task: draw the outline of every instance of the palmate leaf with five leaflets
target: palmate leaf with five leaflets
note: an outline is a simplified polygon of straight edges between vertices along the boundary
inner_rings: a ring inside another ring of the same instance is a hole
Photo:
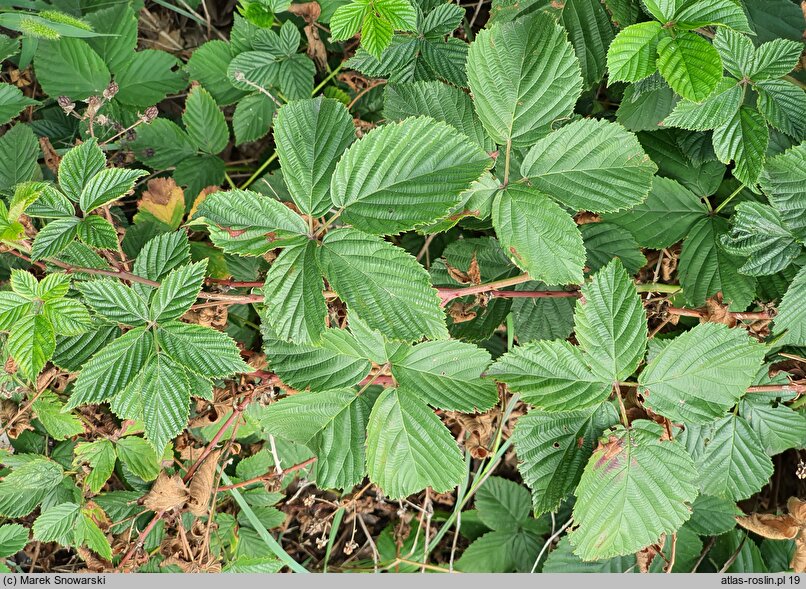
[[[679,443],[673,440],[661,440],[663,431],[660,425],[644,420],[635,420],[628,431],[619,425],[608,436],[607,440],[595,450],[583,472],[576,492],[577,498],[574,508],[574,521],[579,526],[568,534],[575,553],[584,560],[595,560],[633,553],[650,544],[657,542],[663,534],[673,534],[690,516],[690,505],[699,493],[696,484],[699,476],[693,460]]]

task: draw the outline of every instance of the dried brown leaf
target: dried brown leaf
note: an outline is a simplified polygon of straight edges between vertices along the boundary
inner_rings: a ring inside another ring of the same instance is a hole
[[[168,476],[165,472],[161,472],[151,489],[144,499],[144,504],[149,510],[157,512],[170,510],[182,507],[189,498],[188,490],[179,475]]]
[[[215,482],[216,469],[221,452],[215,451],[209,455],[198,469],[191,480],[189,490],[190,494],[190,498],[187,504],[189,512],[197,516],[202,516],[207,514],[208,506]]]

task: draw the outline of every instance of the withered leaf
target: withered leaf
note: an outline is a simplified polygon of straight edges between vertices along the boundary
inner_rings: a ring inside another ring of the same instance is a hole
[[[185,504],[189,497],[188,490],[179,474],[169,477],[165,472],[161,472],[151,489],[144,499],[144,504],[148,509],[156,512],[165,511],[181,507]]]
[[[215,451],[209,455],[198,469],[191,480],[189,490],[190,494],[190,498],[187,504],[189,512],[197,516],[206,515],[209,502],[215,482],[216,469],[221,451]]]

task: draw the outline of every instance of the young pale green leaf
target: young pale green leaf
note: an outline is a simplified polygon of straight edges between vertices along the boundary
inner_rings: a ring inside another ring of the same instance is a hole
[[[161,469],[161,466],[159,458],[152,447],[141,437],[128,436],[118,440],[115,444],[117,454],[121,462],[133,473],[142,480],[147,482],[156,479]]]
[[[39,283],[33,273],[20,269],[12,269],[11,273],[10,284],[12,291],[26,298],[33,299],[39,297],[40,293]],[[67,293],[67,289],[60,279],[65,275],[51,274],[52,278],[45,278],[51,282],[56,282],[59,286],[59,291],[56,296],[63,296]],[[69,287],[69,280],[67,285]]]
[[[380,235],[395,234],[441,218],[460,200],[460,195],[491,166],[492,160],[482,149],[457,132],[455,128],[427,117],[419,117],[385,125],[372,131],[351,146],[337,164],[331,182],[331,193],[334,205],[344,209],[341,219],[361,230]]]
[[[674,180],[658,176],[653,179],[652,188],[646,201],[626,211],[604,215],[603,219],[627,229],[636,239],[641,246],[656,249],[666,248],[685,238],[695,223],[709,212],[704,202],[692,192]]]
[[[51,322],[45,315],[39,314],[25,316],[15,323],[9,334],[6,344],[7,350],[16,362],[21,373],[29,381],[35,381],[37,376],[47,362],[52,356],[55,350],[55,336]]]
[[[50,222],[42,228],[36,236],[32,245],[31,256],[33,260],[38,260],[54,256],[60,253],[72,242],[76,235],[79,219],[72,217],[67,218],[57,219]]]
[[[706,440],[704,450],[697,462],[697,467],[700,473],[700,486],[703,493],[736,501],[748,498],[763,488],[767,483],[773,472],[773,465],[759,438],[745,419],[734,415],[729,415],[715,423]]]
[[[665,36],[658,43],[658,69],[664,78],[675,91],[684,98],[696,102],[701,102],[710,96],[722,78],[722,63],[718,52],[708,41],[694,33],[682,32],[674,37]]]
[[[144,170],[133,170],[121,168],[109,168],[100,171],[86,182],[79,196],[79,205],[84,212],[88,212],[117,200],[133,190],[136,180],[149,173]]]
[[[45,390],[33,403],[31,407],[34,414],[51,437],[56,440],[64,440],[85,433],[84,423],[77,417],[71,413],[64,411],[64,405],[51,390]]]
[[[92,320],[85,306],[77,300],[62,298],[54,298],[56,299],[46,301],[43,307],[43,314],[50,322],[55,334],[65,336],[75,336],[85,332],[92,326]]]
[[[90,306],[95,313],[112,322],[133,326],[141,326],[148,322],[149,318],[148,303],[136,291],[116,280],[104,278],[102,279],[83,282],[78,287],[83,296],[84,301]]]
[[[631,278],[624,269],[620,260],[616,259],[594,275],[592,281],[582,288],[582,299],[577,302],[575,314],[575,334],[581,348],[587,355],[587,362],[598,377],[608,383],[625,379],[634,373],[644,355],[647,338],[647,322],[646,313]]]
[[[263,328],[263,346],[271,368],[285,383],[297,389],[309,388],[314,391],[325,391],[354,385],[361,381],[370,371],[371,363],[357,351],[360,347],[353,336],[342,330],[326,330],[320,345],[294,344],[279,339],[264,321]],[[338,337],[328,338],[327,333],[339,331]]]
[[[225,149],[229,141],[229,131],[223,114],[209,92],[200,86],[196,86],[190,92],[186,100],[183,116],[183,122],[191,140],[201,151],[212,154],[217,154]]]
[[[806,268],[802,268],[793,279],[780,303],[773,327],[773,333],[777,336],[783,336],[777,343],[798,346],[806,346]]]
[[[769,124],[775,128],[791,136],[797,140],[803,140],[806,135],[806,93],[800,88],[786,80],[769,80],[771,81],[760,82],[755,85],[758,96],[757,108]]]
[[[114,444],[106,438],[92,442],[82,442],[76,445],[74,464],[85,463],[91,468],[85,480],[85,484],[94,495],[98,493],[112,474],[117,457]]]
[[[309,343],[318,340],[325,328],[325,319],[327,312],[323,291],[324,286],[316,261],[317,244],[307,240],[304,244],[291,246],[283,250],[269,269],[263,289],[267,310],[265,317],[277,335],[282,339],[299,343]]]
[[[662,29],[661,24],[655,21],[651,21],[631,25],[621,30],[610,45],[607,55],[608,78],[610,82],[622,81],[634,82],[648,77],[657,71],[657,52],[658,44],[662,36]]]
[[[5,558],[12,556],[23,549],[27,545],[29,538],[29,533],[28,529],[19,524],[11,524],[0,525],[0,557]]]
[[[37,283],[35,278],[29,274],[25,274],[31,277],[31,281],[28,283],[32,288],[35,284],[35,296],[43,301],[50,301],[64,297],[68,294],[71,280],[69,275],[57,272],[46,275],[42,280]],[[22,275],[18,272],[13,272],[12,281],[12,288],[17,288],[16,283],[16,279]]]
[[[400,121],[407,118],[424,115],[449,124],[472,140],[486,151],[491,153],[495,148],[493,142],[487,136],[483,126],[474,111],[472,99],[461,89],[436,81],[387,85],[384,94],[384,117],[391,121]],[[445,8],[454,5],[444,4]]]
[[[573,517],[578,527],[569,533],[570,542],[575,547],[574,552],[584,560],[594,560],[629,554],[658,541],[662,535],[676,532],[690,516],[690,505],[699,493],[696,484],[699,475],[692,459],[678,442],[671,440],[661,441],[662,429],[658,424],[636,419],[628,431],[619,425],[609,436],[607,442],[599,446],[590,458],[579,483]]]
[[[759,46],[756,50],[752,68],[749,72],[749,78],[756,82],[781,78],[793,70],[797,65],[803,50],[803,43],[785,39],[775,39]]]
[[[166,445],[184,429],[188,422],[190,398],[188,380],[184,369],[165,354],[155,354],[132,382],[137,384],[137,394],[142,395],[142,418],[149,443],[154,447],[157,455],[161,455]]]
[[[90,215],[82,219],[76,228],[77,237],[86,244],[96,249],[116,250],[118,246],[118,236],[114,227],[109,221],[98,215]]]
[[[689,305],[699,307],[705,304],[706,300],[717,293],[721,292],[725,303],[733,310],[744,311],[756,296],[756,280],[738,271],[743,262],[741,258],[726,251],[720,243],[728,228],[728,222],[721,217],[711,216],[695,223],[681,249],[678,272],[684,295]]]
[[[75,384],[66,408],[71,409],[83,404],[96,404],[109,399],[125,387],[141,369],[152,353],[154,344],[152,334],[143,327],[138,327],[129,331],[105,347],[84,364]]]
[[[533,278],[551,285],[583,282],[582,269],[585,263],[585,252],[581,235],[572,217],[548,197],[537,189],[521,184],[511,184],[505,189],[500,191],[493,202],[492,219],[499,240],[510,258]]]
[[[523,486],[515,482],[496,476],[492,476],[486,480],[475,496],[475,506],[478,511],[479,519],[489,528],[493,530],[514,532],[529,519],[531,509],[529,493]]]
[[[76,524],[80,514],[80,507],[76,504],[68,502],[51,507],[40,514],[33,526],[33,538],[41,542],[57,542],[66,546],[71,546],[74,542]]]
[[[202,261],[187,265],[171,271],[154,293],[151,302],[150,319],[161,323],[179,318],[186,313],[196,300],[201,289],[206,274],[208,259],[203,259]]]
[[[569,124],[541,139],[526,155],[521,166],[521,173],[537,189],[575,210],[588,210],[596,212],[610,212],[631,207],[644,201],[652,185],[652,179],[657,167],[646,154],[634,134],[627,132],[621,125],[603,120],[583,119]]]
[[[733,171],[734,176],[748,186],[754,186],[762,170],[769,139],[769,134],[766,122],[759,112],[752,108],[743,106],[733,116],[730,121],[714,129],[713,138],[714,150],[719,160],[727,164],[734,160],[735,164]]]
[[[511,391],[519,393],[523,401],[546,411],[566,411],[599,405],[609,396],[612,389],[612,381],[607,380],[596,374],[590,369],[590,359],[578,348],[565,341],[557,340],[537,340],[517,347],[498,359],[486,374],[506,383]]]
[[[330,197],[331,179],[338,159],[355,138],[355,130],[351,115],[341,102],[319,96],[315,99],[292,102],[282,107],[278,112],[275,124],[275,140],[284,180],[294,201],[302,213],[317,217],[322,215],[332,206]]]
[[[201,376],[221,378],[237,373],[250,371],[248,367],[241,359],[239,351],[233,340],[227,335],[214,329],[198,325],[183,323],[176,320],[160,324],[157,333],[157,339],[162,350],[178,363]]]
[[[213,242],[227,253],[249,256],[258,256],[278,247],[300,242],[302,238],[308,231],[304,221],[289,208],[275,200],[251,191],[233,190],[226,192],[219,192],[209,195],[199,206],[197,218],[202,218],[207,225]]]
[[[645,9],[658,20],[665,23],[673,20],[674,16],[677,12],[683,3],[683,0],[644,0],[642,3]]]
[[[683,3],[674,15],[675,26],[682,29],[690,30],[710,26],[728,27],[734,30],[752,34],[753,32],[749,25],[747,17],[742,7],[733,0],[700,0]]]
[[[771,402],[767,399],[759,399],[749,394],[740,402],[740,413],[759,437],[767,454],[771,456],[781,453],[791,448],[802,448],[806,439],[806,416],[781,403]]]
[[[747,387],[751,385],[764,357],[765,347],[750,339],[744,332],[716,323],[703,323],[671,341],[648,365],[638,378],[647,408],[676,422],[681,421],[689,423],[702,424],[711,422],[721,417],[745,394]]]
[[[369,405],[351,389],[313,393],[304,393],[285,398],[271,405],[260,420],[265,430],[282,438],[308,446],[317,457],[315,470],[317,485],[321,488],[349,489],[361,482],[365,475],[365,444]]]
[[[493,407],[499,399],[495,384],[491,381],[482,379],[481,375],[490,363],[490,356],[488,352],[472,344],[456,341],[441,341],[439,342],[424,342],[408,349],[403,355],[394,357],[392,361],[392,373],[398,383],[401,394],[414,394],[434,407],[451,411],[460,411],[468,413],[483,412]]]
[[[734,78],[724,77],[717,86],[713,94],[700,103],[690,101],[685,99],[678,102],[674,110],[662,123],[666,126],[678,127],[684,129],[702,131],[709,130],[725,125],[731,121],[739,109],[743,96],[742,87]]]
[[[619,422],[615,408],[609,402],[585,409],[556,412],[533,410],[518,420],[513,436],[515,449],[520,462],[518,468],[526,484],[531,488],[535,515],[556,510],[563,500],[576,488],[586,464],[592,453],[598,439],[604,430]]]
[[[100,96],[109,84],[111,78],[109,70],[101,58],[84,40],[66,37],[57,41],[49,40],[39,40],[34,63],[37,80],[46,94],[53,97],[65,95],[74,100],[82,100],[94,95]]]
[[[418,397],[387,388],[376,401],[369,418],[367,430],[367,469],[370,479],[381,488],[389,499],[400,499],[428,487],[439,493],[448,491],[460,483],[465,474],[464,463],[453,436],[442,422]]]
[[[722,237],[721,243],[729,253],[749,259],[738,269],[740,273],[756,276],[770,275],[783,270],[802,252],[802,246],[795,241],[795,237],[784,225],[780,213],[772,207],[756,202],[742,202],[736,206],[730,233]]]
[[[60,465],[46,458],[37,456],[23,463],[15,468],[0,481],[0,514],[9,518],[14,518],[27,516],[36,508],[46,495],[60,484],[64,477],[64,471]]]
[[[333,231],[327,234],[319,251],[319,263],[331,287],[347,305],[349,310],[356,313],[370,326],[392,339],[411,341],[426,337],[439,340],[447,335],[444,316],[437,294],[431,285],[428,273],[412,256],[382,239],[368,235],[353,229],[346,228]]]
[[[563,29],[548,15],[541,13],[531,17],[482,30],[470,47],[467,63],[468,83],[474,98],[474,106],[488,134],[497,144],[528,147],[549,131],[552,123],[571,114],[582,87],[582,79],[579,63]]]

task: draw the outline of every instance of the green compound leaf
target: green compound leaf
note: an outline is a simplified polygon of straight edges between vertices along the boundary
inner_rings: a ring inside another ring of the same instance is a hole
[[[482,30],[470,47],[467,62],[468,83],[473,94],[476,111],[490,137],[499,145],[510,143],[515,147],[527,147],[546,134],[555,120],[569,116],[582,88],[581,69],[564,30],[547,15],[539,14],[532,17]]]
[[[186,100],[185,110],[183,114],[183,121],[189,137],[198,148],[206,153],[215,154],[219,153],[225,149],[229,140],[229,131],[224,116],[213,97],[203,88],[196,86],[190,92]]]
[[[436,492],[445,492],[458,485],[465,475],[464,463],[453,436],[436,415],[418,397],[391,389],[386,389],[377,400],[370,415],[367,430],[367,469],[370,479],[381,488],[389,499],[400,499],[429,486]]]
[[[708,423],[720,418],[745,394],[747,387],[751,385],[764,357],[765,347],[752,340],[740,330],[733,330],[722,324],[706,323],[697,326],[671,341],[648,365],[640,375],[639,382],[646,406],[675,422],[681,421],[698,424]]]
[[[484,151],[450,126],[427,117],[419,117],[385,125],[371,132],[351,146],[337,164],[331,182],[332,203],[344,210],[341,219],[361,230],[380,235],[395,234],[441,218],[460,200],[460,195],[491,166],[492,160]]]
[[[208,260],[204,259],[202,261],[184,266],[170,272],[154,293],[151,300],[150,319],[157,322],[162,323],[179,318],[186,313],[196,300],[205,278]]]
[[[722,78],[722,62],[716,49],[705,39],[693,33],[685,32],[673,37],[666,36],[658,42],[658,68],[661,74],[673,89],[684,98],[696,102],[701,102],[710,96]]]
[[[708,210],[702,199],[676,181],[668,178],[658,176],[653,179],[652,188],[646,201],[628,210],[604,215],[603,219],[627,229],[641,246],[656,249],[660,249],[671,246],[687,236],[692,227],[707,214]]]
[[[55,334],[50,320],[44,315],[28,315],[17,321],[11,330],[6,341],[6,347],[18,366],[20,371],[29,382],[33,382],[46,363],[52,356],[55,350]]]
[[[316,262],[317,244],[311,240],[303,244],[291,246],[283,250],[269,269],[263,291],[267,308],[266,318],[278,337],[284,340],[300,343],[308,343],[317,341],[324,330],[327,310],[323,293],[323,281]]]
[[[447,335],[444,314],[440,307],[437,293],[431,285],[428,273],[411,255],[383,240],[352,229],[344,228],[330,232],[325,238],[319,251],[319,262],[325,276],[333,289],[347,305],[349,310],[358,314],[371,328],[376,329],[391,339],[413,341],[425,337],[440,339]]]
[[[82,210],[86,213],[117,200],[133,190],[136,180],[148,173],[144,170],[132,170],[120,168],[108,168],[100,171],[86,182],[79,196],[79,204]]]
[[[797,140],[803,140],[806,136],[806,94],[802,89],[787,81],[781,80],[773,80],[756,83],[755,88],[758,93],[758,99],[757,106],[760,112],[769,124],[776,129],[791,136]]]
[[[799,346],[806,346],[806,268],[802,268],[793,279],[780,303],[773,327],[773,334],[782,337],[777,343]]]
[[[691,229],[681,251],[679,266],[679,275],[685,298],[689,305],[696,307],[704,305],[707,299],[718,292],[722,293],[724,302],[728,304],[732,310],[743,311],[754,300],[756,291],[756,279],[741,273],[737,270],[743,264],[743,259],[725,250],[720,243],[728,229],[727,220],[713,216],[699,221]]]
[[[519,393],[525,402],[547,411],[566,411],[599,405],[609,396],[612,389],[612,382],[604,379],[593,372],[590,367],[590,359],[578,348],[565,341],[555,340],[537,340],[517,347],[497,360],[487,373],[502,382],[506,383],[511,391]]]
[[[304,221],[287,207],[275,200],[251,191],[233,190],[228,192],[218,192],[210,195],[200,204],[196,218],[202,218],[207,225],[212,241],[225,252],[245,256],[258,256],[278,247],[301,242],[302,238],[308,231]]]
[[[644,151],[635,135],[625,130],[621,125],[602,120],[583,119],[565,126],[537,142],[526,155],[521,166],[521,172],[535,188],[573,209],[600,212],[610,212],[631,207],[644,201],[651,187],[653,175],[658,168]]]
[[[439,342],[424,342],[409,349],[402,355],[394,357],[392,363],[392,373],[398,383],[401,394],[415,394],[423,401],[437,408],[453,411],[471,412],[483,412],[493,407],[499,399],[495,384],[491,381],[482,379],[481,375],[490,363],[490,356],[488,352],[472,344],[456,341],[441,341]]]
[[[756,276],[770,275],[785,269],[802,252],[802,246],[795,241],[795,237],[784,225],[780,213],[772,207],[756,202],[742,202],[736,206],[730,233],[722,237],[721,243],[728,252],[738,256],[747,257],[747,261],[738,269],[740,273]]]
[[[768,160],[760,178],[760,185],[770,202],[779,214],[784,225],[801,241],[806,240],[806,144],[802,144],[788,150],[782,154]]]
[[[493,202],[492,220],[498,237],[508,256],[533,278],[550,285],[576,283],[582,282],[582,270],[585,260],[585,252],[581,235],[571,216],[547,196],[536,189],[522,184],[512,184],[499,193]]]
[[[269,432],[282,438],[308,446],[317,457],[315,469],[317,485],[321,488],[349,489],[361,482],[365,475],[365,444],[367,423],[370,409],[365,398],[357,396],[354,390],[347,389],[294,395],[272,404],[261,419],[262,426]]]
[[[240,359],[240,353],[234,341],[226,334],[211,328],[177,321],[172,321],[158,325],[157,338],[161,349],[175,361],[196,374],[211,378],[222,378],[237,373],[250,371],[247,364]]]
[[[331,207],[330,192],[330,182],[338,159],[356,137],[352,118],[344,105],[335,100],[319,97],[312,100],[293,102],[282,107],[278,112],[275,124],[275,139],[284,180],[294,201],[303,214],[321,216]]]
[[[631,278],[624,269],[620,260],[616,259],[594,275],[592,281],[582,288],[582,300],[577,302],[575,314],[575,334],[581,348],[587,355],[592,371],[606,383],[625,379],[634,373],[644,355],[647,338],[647,323],[646,314]]]
[[[5,524],[0,527],[0,557],[4,558],[12,556],[23,549],[27,545],[29,538],[29,530],[19,524]]]
[[[773,472],[773,464],[763,448],[761,441],[745,419],[734,415],[730,415],[716,422],[708,433],[703,452],[697,460],[697,467],[700,473],[700,485],[703,493],[736,501],[748,498],[760,490],[768,481]]]
[[[690,505],[699,493],[696,485],[698,474],[692,459],[678,442],[671,440],[661,441],[662,428],[654,423],[637,419],[629,431],[618,425],[609,435],[607,441],[596,449],[587,464],[577,489],[573,517],[578,527],[568,534],[575,553],[584,560],[597,560],[633,553],[650,544],[657,542],[663,534],[673,534],[690,516]]]
[[[713,94],[701,103],[685,100],[681,100],[663,122],[665,126],[679,127],[684,129],[701,131],[710,130],[728,124],[733,118],[741,105],[742,97],[742,88],[734,78],[724,77],[717,86]]]
[[[765,120],[759,112],[749,107],[742,106],[733,116],[729,122],[714,129],[713,138],[714,150],[719,160],[726,164],[735,161],[733,172],[734,176],[748,186],[754,186],[762,170],[769,139],[769,134]]]
[[[615,408],[611,404],[606,403],[586,409],[555,412],[533,410],[518,420],[514,433],[514,446],[520,462],[518,469],[532,493],[534,511],[537,515],[555,510],[568,495],[576,488],[586,464],[592,453],[597,440],[605,429],[616,424],[618,420]]]
[[[95,313],[112,322],[133,326],[141,326],[148,322],[149,318],[148,303],[136,291],[116,280],[105,278],[82,283],[78,287],[83,296],[85,301]]]
[[[60,465],[44,457],[35,457],[16,467],[0,481],[0,514],[10,518],[24,517],[31,513],[49,492],[58,486],[64,478],[64,471]]]

